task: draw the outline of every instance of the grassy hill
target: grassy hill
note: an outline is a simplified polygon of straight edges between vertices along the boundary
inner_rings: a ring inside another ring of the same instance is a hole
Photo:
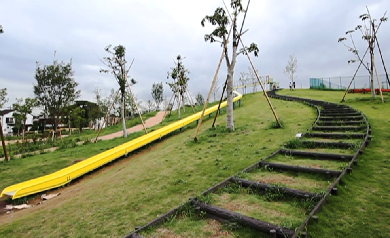
[[[228,133],[224,128],[224,114],[217,120],[217,129],[210,129],[212,120],[207,120],[202,127],[198,143],[193,143],[194,125],[190,125],[181,133],[168,137],[157,143],[86,176],[67,187],[60,189],[60,196],[43,204],[18,212],[0,216],[0,236],[5,237],[120,237],[132,231],[136,226],[144,224],[215,184],[245,168],[279,148],[297,133],[305,131],[315,121],[316,113],[314,109],[300,103],[271,100],[284,126],[282,129],[273,129],[273,116],[264,97],[259,93],[244,96],[241,106],[234,111],[236,131]],[[390,105],[381,104],[379,100],[371,100],[365,95],[349,95],[346,103],[364,112],[372,126],[373,139],[370,145],[359,158],[359,166],[354,169],[352,176],[345,176],[345,186],[339,189],[339,196],[330,199],[319,214],[319,222],[308,227],[311,237],[389,237],[390,189],[388,162],[390,153],[387,141],[390,137]],[[288,91],[284,90],[278,93],[336,102],[341,99],[341,92],[327,92],[307,90]],[[95,150],[102,150],[112,145],[97,143]],[[72,156],[73,151],[66,150],[62,152]]]

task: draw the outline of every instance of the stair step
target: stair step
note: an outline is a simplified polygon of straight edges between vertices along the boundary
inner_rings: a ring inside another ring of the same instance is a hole
[[[303,146],[306,148],[337,148],[346,149],[355,148],[356,144],[349,143],[343,142],[334,142],[316,141],[301,141],[302,146]]]
[[[367,128],[366,126],[315,126],[311,129],[313,130],[322,131],[359,131],[363,130]]]
[[[291,196],[305,199],[306,198],[319,198],[322,196],[320,195],[315,193],[304,191],[293,189],[292,189],[285,187],[280,187],[262,183],[260,183],[248,180],[241,179],[233,177],[232,181],[237,183],[242,187],[246,188],[250,188],[263,191],[279,191],[283,193]]]
[[[206,216],[209,215],[215,216],[229,222],[239,222],[240,224],[248,226],[262,232],[268,233],[272,230],[275,230],[277,237],[290,237],[294,235],[295,231],[277,226],[248,216],[231,211],[215,206],[203,203],[195,200],[191,200],[191,204],[195,206],[198,212],[202,211],[206,213]]]
[[[359,116],[362,114],[358,112],[348,113],[323,113],[321,112],[320,114],[321,116],[332,117],[330,116],[334,117],[338,117],[353,116]]]
[[[324,126],[341,125],[360,125],[366,123],[363,121],[321,121],[316,123],[318,124],[316,125]]]
[[[309,173],[315,173],[324,174],[330,176],[336,177],[340,175],[342,173],[339,171],[329,170],[323,169],[309,168],[305,167],[288,165],[275,163],[264,162],[260,162],[259,165],[260,166],[277,170],[286,171],[304,172]]]
[[[349,116],[337,117],[327,116],[323,116],[321,115],[319,119],[321,121],[351,121],[362,120],[363,118],[363,116]]]
[[[302,135],[304,137],[313,137],[329,139],[362,139],[367,135],[363,133],[307,133]]]
[[[312,159],[321,160],[335,160],[340,161],[351,160],[353,157],[353,155],[333,154],[323,153],[306,151],[296,150],[281,150],[280,153],[284,153],[286,155],[291,155],[307,157]]]

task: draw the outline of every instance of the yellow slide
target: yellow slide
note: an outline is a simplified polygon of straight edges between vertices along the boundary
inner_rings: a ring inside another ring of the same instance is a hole
[[[1,192],[1,197],[6,196],[12,197],[14,199],[37,193],[64,185],[68,183],[72,180],[85,174],[103,165],[156,140],[199,119],[201,115],[201,112],[195,114],[154,131],[128,142],[106,151],[91,157],[78,163],[48,175],[13,185],[6,188]],[[218,109],[218,104],[204,111],[206,116]],[[236,96],[232,101],[236,101],[242,98],[242,95],[235,91]],[[221,108],[226,106],[227,102],[226,101],[221,104]]]

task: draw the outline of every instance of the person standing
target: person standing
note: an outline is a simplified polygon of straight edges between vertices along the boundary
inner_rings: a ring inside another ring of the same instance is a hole
[[[292,85],[291,81],[289,85],[290,91],[292,90]]]
[[[293,83],[293,90],[295,90],[295,80]]]

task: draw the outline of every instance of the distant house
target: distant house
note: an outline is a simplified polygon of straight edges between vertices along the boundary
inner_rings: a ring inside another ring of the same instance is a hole
[[[14,110],[12,109],[6,109],[4,110],[0,110],[0,119],[2,126],[4,136],[11,135],[13,135],[13,129],[15,125],[15,119],[13,116]],[[26,126],[25,130],[28,131],[33,125],[33,117],[31,114],[27,114]]]

